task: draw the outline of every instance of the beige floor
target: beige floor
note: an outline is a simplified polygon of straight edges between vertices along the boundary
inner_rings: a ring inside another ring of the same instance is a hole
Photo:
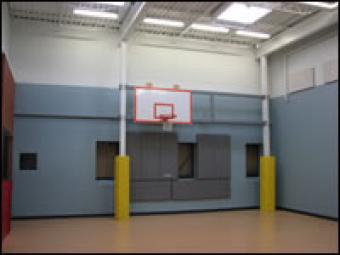
[[[275,214],[262,214],[257,210],[223,212],[146,216],[132,216],[129,222],[117,222],[112,218],[108,217],[88,218],[77,218],[34,220],[21,220],[13,221],[11,234],[3,242],[3,252],[29,252],[33,253],[44,252],[78,252],[82,253],[91,252],[151,252],[281,252],[338,252],[338,222],[278,210]]]

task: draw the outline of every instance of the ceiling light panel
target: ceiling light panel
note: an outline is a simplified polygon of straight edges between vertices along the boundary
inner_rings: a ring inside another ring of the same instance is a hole
[[[271,12],[271,9],[253,6],[249,7],[245,4],[241,3],[233,3],[224,11],[217,17],[217,19],[235,22],[247,24],[249,24],[253,23],[266,15]]]
[[[180,21],[170,20],[165,19],[149,18],[144,18],[143,22],[147,24],[159,25],[163,26],[178,27],[184,27],[184,22]]]
[[[236,33],[238,35],[247,37],[251,37],[263,39],[267,39],[270,38],[270,34],[256,32],[243,30],[237,30]]]
[[[125,2],[95,2],[93,3],[98,3],[104,5],[120,6],[124,6]]]
[[[332,9],[338,7],[338,2],[331,3],[323,2],[300,2],[303,4],[319,7],[328,9]]]
[[[195,23],[190,26],[193,29],[197,30],[201,30],[211,32],[228,33],[229,31],[229,29],[224,27],[218,26],[214,26],[202,24],[199,24]]]
[[[119,14],[110,12],[96,11],[84,9],[76,9],[72,12],[77,15],[88,16],[100,18],[113,19],[118,19],[118,15]]]

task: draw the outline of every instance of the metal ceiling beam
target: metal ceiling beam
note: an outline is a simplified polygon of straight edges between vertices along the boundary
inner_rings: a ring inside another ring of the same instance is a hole
[[[202,17],[208,14],[213,10],[219,6],[220,4],[221,6],[221,2],[218,2],[213,4],[202,13],[196,16],[194,19],[190,20],[190,21],[187,25],[182,31],[179,35],[180,38],[182,36],[190,30],[190,26],[194,23],[196,22]]]
[[[306,19],[294,26],[288,29],[270,40],[263,43],[259,47],[256,52],[256,58],[273,53],[274,52],[293,43],[319,31],[332,25],[338,23],[338,9],[330,12],[320,12]]]
[[[143,9],[145,8],[146,2],[134,2],[127,14],[120,29],[120,41],[127,41],[133,30],[135,29],[136,25],[137,24]]]
[[[194,39],[188,38],[176,38],[174,42],[171,37],[167,36],[153,35],[143,34],[145,35],[141,35],[132,42],[136,45],[164,48],[178,49],[190,51],[207,52],[211,53],[224,54],[236,56],[250,56],[255,57],[253,48],[249,45],[243,45],[231,43],[219,42],[212,42]]]

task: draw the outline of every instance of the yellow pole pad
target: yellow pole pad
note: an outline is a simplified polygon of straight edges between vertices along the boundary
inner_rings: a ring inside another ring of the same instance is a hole
[[[264,212],[273,212],[275,211],[276,203],[276,189],[275,162],[275,157],[271,156],[262,156],[260,159],[260,210]]]
[[[113,160],[115,160],[114,187],[114,206],[115,218],[118,220],[125,220],[129,219],[130,194],[130,181],[129,156],[118,156]]]

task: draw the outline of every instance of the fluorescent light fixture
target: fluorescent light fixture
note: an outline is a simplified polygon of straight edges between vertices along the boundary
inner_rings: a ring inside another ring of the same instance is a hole
[[[211,32],[215,32],[228,33],[229,31],[229,29],[224,27],[218,26],[214,26],[202,24],[199,24],[195,23],[190,26],[193,29],[207,31]]]
[[[167,26],[176,27],[182,27],[184,26],[184,22],[171,20],[162,19],[150,18],[144,18],[144,23],[151,24]]]
[[[249,37],[253,37],[257,38],[266,39],[270,38],[270,34],[268,34],[256,32],[241,30],[237,30],[236,33],[238,35]]]
[[[247,7],[245,4],[241,3],[233,3],[223,12],[216,18],[218,19],[248,24],[254,23],[257,20],[266,15],[272,11],[270,9],[259,7]]]
[[[323,2],[300,2],[307,5],[311,5],[314,6],[328,9],[332,9],[338,7],[338,2],[331,3]]]
[[[82,9],[76,9],[72,12],[77,15],[89,16],[101,18],[116,19],[118,18],[118,14],[110,12],[97,11]]]
[[[96,2],[96,3],[108,5],[120,6],[124,6],[125,2]]]

